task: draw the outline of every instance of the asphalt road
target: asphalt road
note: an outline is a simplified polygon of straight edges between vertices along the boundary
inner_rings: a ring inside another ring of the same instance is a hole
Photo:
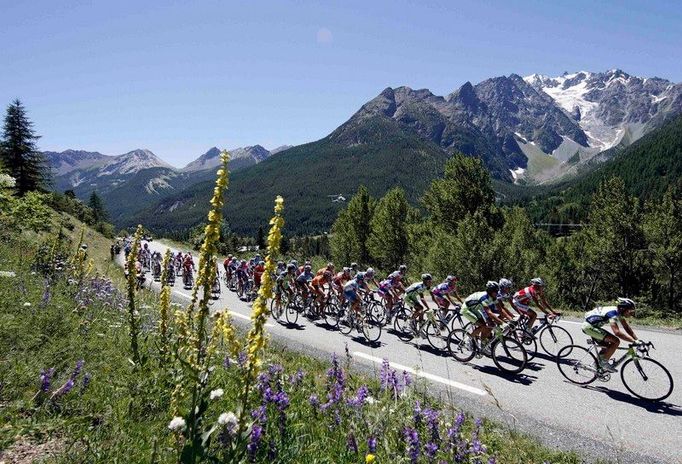
[[[554,361],[540,353],[519,376],[503,376],[489,358],[476,359],[464,364],[433,351],[425,339],[404,343],[395,335],[384,330],[378,345],[370,346],[354,331],[347,336],[326,328],[323,322],[312,322],[300,315],[297,328],[286,327],[271,319],[266,326],[273,339],[295,350],[326,359],[334,352],[343,354],[347,346],[358,368],[376,374],[383,359],[387,358],[396,369],[404,369],[430,382],[434,393],[476,415],[491,418],[535,437],[550,447],[578,452],[589,462],[600,458],[622,463],[682,463],[682,357],[676,351],[682,347],[682,334],[653,329],[635,328],[639,338],[652,341],[657,349],[650,354],[669,369],[677,385],[672,394],[665,402],[652,404],[635,398],[625,389],[618,374],[613,374],[609,383],[596,382],[584,388],[564,381]],[[222,295],[213,304],[213,309],[228,309],[237,323],[249,324],[250,305],[223,287]],[[586,345],[586,336],[580,331],[580,321],[562,320],[559,324],[568,330],[577,344]],[[174,299],[182,304],[189,301],[191,290],[184,290],[179,277],[173,290]],[[161,242],[150,242],[151,249],[164,252],[166,248]],[[153,283],[151,288],[159,290],[159,283]]]

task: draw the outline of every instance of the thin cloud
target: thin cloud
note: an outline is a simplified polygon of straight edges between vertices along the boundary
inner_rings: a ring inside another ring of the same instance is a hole
[[[325,28],[320,28],[319,30],[318,28],[316,39],[317,39],[317,43],[322,44],[327,44],[332,42],[333,41],[333,37],[332,33],[329,29]]]

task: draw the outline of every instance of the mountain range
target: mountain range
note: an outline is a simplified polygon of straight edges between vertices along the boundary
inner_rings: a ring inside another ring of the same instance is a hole
[[[446,96],[438,96],[426,89],[414,90],[408,87],[386,88],[329,135],[317,141],[294,147],[285,147],[277,157],[259,145],[233,150],[232,175],[226,210],[235,231],[249,233],[268,216],[273,196],[281,194],[290,201],[289,224],[299,233],[326,230],[339,209],[325,198],[330,194],[351,194],[363,183],[377,196],[396,184],[404,187],[410,199],[417,200],[430,180],[439,175],[446,159],[455,151],[481,158],[495,179],[502,182],[535,185],[566,178],[616,154],[675,115],[682,113],[682,85],[658,78],[640,78],[616,69],[601,73],[578,72],[552,77],[535,74],[524,77],[515,74],[487,79],[475,85],[467,82]],[[136,198],[137,204],[113,215],[122,226],[153,217],[152,226],[165,231],[184,230],[202,220],[203,207],[212,189],[211,183],[219,149],[213,148],[179,171],[170,167],[147,151],[139,150],[117,157],[104,157],[98,153],[66,151],[52,164],[59,173],[57,187],[73,186],[80,197],[93,188],[102,192],[108,207],[127,197]]]

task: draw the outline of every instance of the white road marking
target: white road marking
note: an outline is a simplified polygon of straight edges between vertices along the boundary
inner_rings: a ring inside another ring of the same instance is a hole
[[[228,312],[233,316],[244,320],[251,321],[250,317],[234,311],[229,310]],[[173,290],[173,292],[177,294],[186,298],[191,299],[191,295],[185,293],[178,290]],[[270,328],[275,327],[275,325],[270,323],[266,323],[265,326]]]
[[[389,362],[389,365],[396,370],[403,370],[413,375],[456,388],[481,396],[486,396],[488,393],[484,390],[473,387],[448,379],[432,374],[393,362]],[[353,352],[353,355],[380,364],[382,364],[384,360],[380,358],[360,352]]]

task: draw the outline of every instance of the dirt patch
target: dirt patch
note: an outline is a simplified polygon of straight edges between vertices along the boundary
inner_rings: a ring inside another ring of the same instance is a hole
[[[41,463],[54,458],[60,454],[64,448],[64,441],[60,438],[51,438],[44,442],[39,443],[33,440],[29,437],[22,437],[6,449],[0,452],[0,464],[18,464]]]

